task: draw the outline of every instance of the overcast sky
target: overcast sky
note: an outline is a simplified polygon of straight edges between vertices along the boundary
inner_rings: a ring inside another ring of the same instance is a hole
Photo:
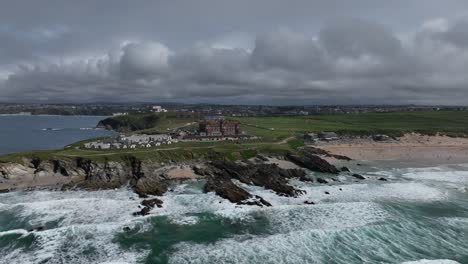
[[[266,104],[425,104],[468,105],[468,0],[239,0],[79,0],[18,0],[12,1],[0,0],[0,102],[112,102],[161,101]]]

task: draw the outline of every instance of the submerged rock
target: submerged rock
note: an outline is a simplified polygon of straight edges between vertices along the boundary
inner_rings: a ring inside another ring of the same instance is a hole
[[[328,181],[322,178],[317,178],[317,182],[320,183],[324,184],[328,183]]]

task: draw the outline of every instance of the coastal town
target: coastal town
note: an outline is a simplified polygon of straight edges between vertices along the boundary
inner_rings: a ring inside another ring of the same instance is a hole
[[[130,134],[120,133],[114,136],[107,138],[85,143],[83,146],[86,149],[126,149],[147,148],[158,147],[164,145],[170,145],[177,142],[198,141],[229,141],[248,140],[259,139],[255,136],[246,134],[241,128],[241,123],[236,120],[229,120],[219,116],[208,116],[201,120],[197,121],[198,129],[175,129],[171,132],[166,134]],[[178,112],[177,117],[180,118],[194,117],[195,112]],[[165,113],[167,110],[155,107],[157,113]]]

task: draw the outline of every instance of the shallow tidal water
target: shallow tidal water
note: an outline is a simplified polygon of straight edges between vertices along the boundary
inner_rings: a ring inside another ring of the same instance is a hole
[[[243,185],[251,192],[261,196],[274,205],[270,208],[237,206],[211,193],[202,193],[203,182],[190,181],[174,187],[172,192],[165,193],[163,208],[154,209],[151,216],[133,217],[131,213],[137,211],[141,200],[127,188],[94,192],[76,191],[59,192],[54,191],[13,192],[0,195],[0,263],[406,263],[468,263],[468,166],[462,164],[420,168],[391,167],[382,163],[353,168],[366,176],[367,180],[359,181],[347,176],[339,176],[340,182],[324,185],[294,181],[290,183],[308,192],[298,198],[281,197],[263,188]],[[387,177],[388,182],[377,181],[380,176]],[[315,205],[303,205],[305,200],[315,202]],[[28,231],[39,227],[45,229],[41,231]]]

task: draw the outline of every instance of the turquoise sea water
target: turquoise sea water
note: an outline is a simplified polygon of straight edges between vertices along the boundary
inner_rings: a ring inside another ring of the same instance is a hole
[[[420,168],[416,166],[395,168],[398,163],[394,160],[391,167],[385,162],[354,168],[369,178],[363,182],[347,176],[339,176],[340,181],[330,185],[320,185],[295,181],[290,182],[306,191],[305,195],[298,198],[280,197],[260,187],[244,186],[250,191],[263,197],[274,205],[270,208],[263,208],[234,205],[210,193],[202,193],[203,182],[190,181],[174,187],[174,191],[165,194],[163,208],[154,209],[152,215],[144,217],[132,217],[131,213],[138,210],[139,198],[127,188],[94,192],[74,191],[61,192],[55,191],[13,192],[0,195],[0,263],[401,263],[414,261],[418,263],[468,263],[468,166],[462,164]],[[389,182],[382,182],[375,179],[382,176],[388,178]],[[303,205],[305,200],[314,201],[316,205]],[[40,227],[42,231],[28,231]]]
[[[9,115],[0,115],[0,154],[22,151],[52,149],[61,148],[68,144],[85,139],[108,135],[112,132],[100,129],[95,129],[97,123],[106,117],[92,116],[31,116]]]

